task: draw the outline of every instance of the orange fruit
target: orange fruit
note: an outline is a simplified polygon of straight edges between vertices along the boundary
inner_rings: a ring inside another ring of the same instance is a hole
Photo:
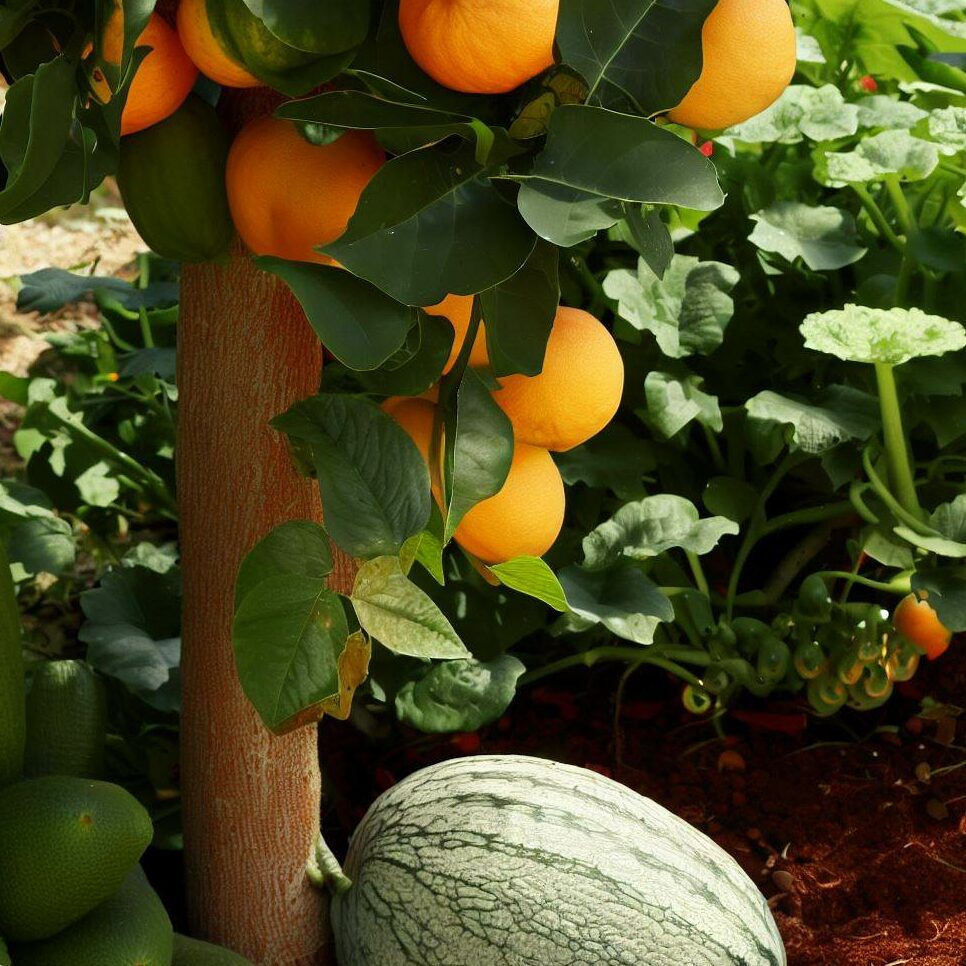
[[[623,362],[613,336],[602,323],[585,311],[561,306],[557,311],[548,341],[543,369],[537,376],[514,375],[499,379],[501,387],[493,397],[512,421],[516,441],[558,451],[566,451],[582,443],[602,430],[614,416],[620,403],[624,378]]]
[[[333,260],[312,248],[338,238],[344,231],[365,187],[384,161],[384,152],[369,132],[348,131],[332,143],[317,146],[305,139],[291,121],[265,116],[249,122],[238,135],[230,148],[226,171],[226,184],[232,216],[241,238],[254,253],[330,265]]]
[[[472,311],[473,297],[449,294],[439,303],[424,310],[429,313],[446,317],[453,327],[455,332],[454,343],[442,374],[447,374],[454,366],[464,343],[469,326]],[[470,356],[469,366],[475,368],[489,365],[485,330],[481,322]]]
[[[471,554],[488,564],[499,563],[521,555],[541,556],[553,545],[562,527],[565,508],[565,496],[562,478],[548,450],[517,443],[506,482],[498,493],[474,506],[461,521],[454,535],[456,542]],[[390,397],[381,406],[410,436],[428,465],[436,406],[426,399],[409,397]],[[439,503],[439,493],[434,489],[434,495]]]
[[[543,448],[517,443],[509,473],[501,491],[477,504],[463,517],[454,535],[456,542],[468,552],[488,564],[500,563],[518,556],[543,556],[557,539],[563,524],[565,508],[565,496],[563,480],[549,452]]]
[[[186,52],[202,73],[220,85],[236,88],[261,87],[261,81],[228,55],[220,45],[212,31],[207,14],[206,0],[180,0],[177,11],[177,27],[180,38]]]
[[[400,0],[399,24],[404,42],[410,54],[422,70],[443,86],[466,93],[498,94],[512,90],[552,65],[559,0]]]
[[[676,123],[703,130],[719,130],[742,122],[766,109],[780,96],[793,77],[797,60],[795,31],[789,8],[784,0],[719,0],[702,27],[703,66],[701,74],[682,102],[667,114]]]
[[[924,652],[930,660],[937,658],[947,650],[951,641],[952,634],[940,621],[935,611],[925,599],[920,600],[914,593],[906,596],[897,606],[892,619],[895,629],[913,645]]]
[[[131,134],[153,125],[173,114],[183,102],[193,87],[198,75],[197,69],[185,52],[176,32],[157,14],[152,13],[146,26],[136,43],[136,47],[145,46],[152,48],[140,64],[131,83],[121,118],[121,135]],[[112,17],[109,23],[109,36],[105,36],[105,51],[120,51],[123,20],[119,17]]]

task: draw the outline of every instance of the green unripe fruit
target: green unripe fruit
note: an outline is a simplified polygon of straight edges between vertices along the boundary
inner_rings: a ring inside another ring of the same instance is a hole
[[[106,732],[106,699],[103,683],[93,670],[82,661],[63,660],[38,663],[34,668],[26,701],[27,731],[24,772],[27,777],[50,775],[71,775],[85,777],[97,777],[103,773]]]
[[[809,681],[807,688],[807,696],[812,709],[820,716],[830,715],[842,708],[848,697],[847,687],[836,677],[826,674],[822,675]]]
[[[139,802],[119,785],[67,776],[50,776],[17,783],[0,791],[0,934],[13,941],[29,941],[49,938],[75,922],[114,894],[151,841],[153,830],[149,814]]]
[[[140,868],[136,867],[112,896],[79,921],[46,941],[16,946],[13,951],[18,966],[171,966],[173,951],[173,929],[169,918],[158,896],[150,886]]]
[[[138,232],[151,249],[164,257],[183,262],[199,262],[215,260],[225,255],[234,234],[225,184],[225,170],[230,142],[213,108],[196,95],[189,95],[182,106],[166,120],[121,139],[117,181],[126,208]]]
[[[793,660],[795,670],[804,680],[810,680],[819,676],[826,667],[827,660],[824,650],[818,641],[807,640],[800,643],[796,648]]]
[[[238,954],[228,949],[181,935],[177,933],[174,938],[174,957],[171,966],[254,966],[249,960]]]

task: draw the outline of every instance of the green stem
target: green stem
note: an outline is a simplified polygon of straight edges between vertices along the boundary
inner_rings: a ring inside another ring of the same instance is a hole
[[[897,218],[907,239],[914,235],[918,230],[914,216],[902,189],[898,176],[890,176],[885,179],[885,186],[895,209]]]
[[[706,424],[701,424],[714,465],[717,471],[722,474],[726,474],[727,466],[718,441],[713,431]]]
[[[340,864],[320,833],[313,854],[308,861],[306,868],[306,874],[312,884],[319,888],[327,887],[334,893],[344,893],[352,887],[352,881],[345,874]]]
[[[670,663],[677,669],[679,661],[699,666],[708,666],[711,662],[711,657],[706,652],[686,647],[655,647],[644,650],[640,647],[605,645],[563,658],[528,672],[520,680],[520,686],[528,685],[561,672],[577,667],[590,668],[601,662],[647,663],[664,667]],[[680,668],[685,674],[689,673]],[[677,674],[678,670],[672,672]]]
[[[18,780],[22,775],[25,738],[25,689],[21,630],[15,588],[3,538],[0,534],[0,787]]]
[[[152,331],[147,311],[144,307],[141,307],[138,314],[139,324],[143,342],[145,348],[154,348],[155,345]]]
[[[697,589],[706,596],[710,596],[710,590],[708,582],[698,555],[690,551],[686,551],[686,556],[693,575]]]
[[[881,522],[864,501],[863,494],[869,489],[875,489],[869,484],[855,480],[850,484],[849,497],[849,502],[862,519],[867,523],[876,527]]]
[[[900,576],[889,582],[877,581],[852,572],[832,570],[818,572],[817,576],[846,580],[850,585],[854,583],[874,590],[899,596],[906,596],[912,590],[909,575]]]
[[[918,518],[922,518],[922,511],[917,495],[904,432],[900,405],[893,367],[885,362],[875,364],[886,454],[890,482],[901,505],[910,514]]]
[[[943,535],[940,532],[924,523],[922,519],[907,512],[889,490],[887,486],[878,475],[872,465],[871,457],[867,449],[863,454],[863,466],[870,481],[872,488],[893,514],[921,535],[938,537]]]
[[[753,547],[764,534],[764,529],[767,524],[764,511],[765,506],[783,478],[803,458],[797,453],[788,453],[777,467],[761,492],[750,523],[733,565],[726,596],[726,611],[728,619],[732,618],[735,599],[737,595],[741,574]]]
[[[851,186],[882,237],[900,253],[905,253],[905,244],[892,229],[881,209],[865,186],[858,184],[852,184]]]
[[[805,508],[777,516],[768,521],[762,528],[762,536],[767,536],[784,529],[832,520],[843,516],[855,508],[848,500],[811,508]]]
[[[48,408],[48,413],[61,424],[68,433],[79,437],[92,447],[100,452],[126,471],[133,479],[141,483],[145,488],[158,502],[159,507],[172,513],[177,513],[177,506],[162,479],[102,437],[95,433],[82,423],[59,416]]]

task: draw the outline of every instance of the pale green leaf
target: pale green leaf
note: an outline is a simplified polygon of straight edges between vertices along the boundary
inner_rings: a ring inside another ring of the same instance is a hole
[[[891,175],[897,176],[907,181],[925,180],[935,169],[939,160],[939,150],[936,144],[913,136],[908,131],[904,130],[888,130],[861,141],[853,151],[828,153],[824,159],[828,182],[832,185],[843,185],[849,183],[866,183],[881,180]]]
[[[549,566],[541,557],[522,556],[489,567],[490,571],[497,576],[504,585],[519,592],[542,601],[558,611],[565,612],[569,609],[566,597],[558,579]]]
[[[687,426],[693,419],[718,433],[723,430],[723,421],[717,397],[703,392],[696,386],[700,381],[694,376],[680,381],[668,373],[653,371],[646,376],[645,385],[648,422],[666,438],[671,438]]]
[[[751,143],[797,143],[806,138],[818,142],[835,140],[854,134],[858,127],[858,112],[856,106],[846,103],[840,91],[833,84],[817,88],[807,85],[790,85],[776,102],[764,111],[749,120],[725,131],[727,137]]]
[[[857,243],[855,222],[851,213],[834,207],[820,206],[815,207],[799,202],[786,201],[778,203],[749,217],[756,223],[749,240],[761,250],[779,254],[792,263],[799,257],[814,271],[824,271],[838,269],[862,259],[867,250]]]
[[[858,111],[858,120],[860,128],[910,129],[929,113],[908,102],[886,95],[875,94],[860,99],[856,104]]]

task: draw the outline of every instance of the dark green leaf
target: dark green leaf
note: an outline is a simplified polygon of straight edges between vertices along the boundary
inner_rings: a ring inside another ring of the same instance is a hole
[[[670,264],[674,254],[674,245],[669,231],[658,210],[650,210],[638,205],[625,205],[625,219],[630,235],[629,241],[638,252],[658,279],[662,279]]]
[[[363,0],[327,0],[323,3],[306,3],[302,0],[244,0],[245,5],[276,37],[298,50],[324,54],[336,54],[353,49],[365,41],[370,21],[370,3]]]
[[[407,539],[424,528],[430,515],[430,484],[428,470],[416,446],[403,429],[371,402],[359,398],[323,394],[303,401],[272,421],[274,427],[310,447],[317,469],[328,532],[334,541],[351,556],[364,559],[398,552]]]
[[[510,278],[481,295],[483,316],[486,321],[486,339],[490,364],[497,376],[519,373],[532,376],[542,371],[546,346],[560,299],[558,275],[558,249],[540,240],[522,267]]]
[[[282,278],[291,289],[302,306],[310,323],[325,346],[348,367],[358,370],[371,370],[379,367],[402,346],[410,329],[416,322],[415,309],[396,301],[366,282],[337,267],[291,261],[269,256],[255,258],[258,266]]]
[[[966,632],[966,580],[952,568],[943,569],[922,569],[913,574],[911,582],[913,590],[919,592],[924,591],[928,592],[928,603],[934,609],[942,624],[954,633]]]
[[[415,150],[384,164],[368,184],[344,235],[322,249],[357,275],[367,279],[393,297],[409,305],[426,306],[436,304],[448,294],[473,294],[491,288],[513,275],[529,256],[537,240],[514,208],[487,179],[490,173],[475,162],[473,145],[462,143],[453,149],[448,142]]]
[[[338,659],[346,645],[349,631],[340,596],[326,588],[324,578],[288,573],[264,579],[245,595],[235,615],[233,637],[236,665],[242,687],[267,727],[278,734],[322,717],[319,704],[339,692]]]
[[[590,85],[589,101],[646,115],[669,109],[680,103],[702,71],[701,32],[705,20],[715,5],[715,0],[615,0],[605,4],[595,0],[561,0],[557,32],[557,40],[564,62],[579,71]]]
[[[333,562],[325,530],[319,525],[310,521],[292,520],[277,526],[251,549],[242,562],[236,578],[235,591],[235,604],[236,610],[247,594],[262,582],[270,578],[286,575],[311,577],[322,579],[332,572]]]
[[[454,329],[445,317],[415,309],[419,322],[410,329],[405,344],[378,369],[358,373],[359,382],[368,391],[382,395],[418,396],[437,383],[449,358],[454,339]]]
[[[474,369],[466,368],[458,392],[455,431],[447,432],[447,451],[449,498],[444,531],[444,543],[450,539],[464,516],[473,506],[497,493],[506,481],[513,455],[513,430],[509,419],[496,402],[480,375]]]
[[[572,247],[595,236],[599,230],[609,228],[617,223],[622,216],[623,206],[621,202],[566,186],[543,181],[530,181],[523,185],[518,196],[518,207],[525,221],[541,238],[561,247]]]
[[[35,311],[45,314],[56,311],[65,305],[84,300],[92,296],[102,297],[108,293],[125,309],[136,312],[141,306],[148,309],[175,306],[179,301],[178,283],[165,281],[151,283],[146,289],[140,289],[123,279],[107,276],[82,275],[57,268],[46,268],[19,276],[20,287],[17,297],[17,309],[21,312]]]
[[[500,717],[512,701],[518,680],[525,670],[523,663],[511,655],[502,655],[489,662],[481,662],[474,659],[456,660],[434,665],[425,675],[402,686],[395,696],[395,710],[400,721],[427,733],[467,732],[476,730]]]

